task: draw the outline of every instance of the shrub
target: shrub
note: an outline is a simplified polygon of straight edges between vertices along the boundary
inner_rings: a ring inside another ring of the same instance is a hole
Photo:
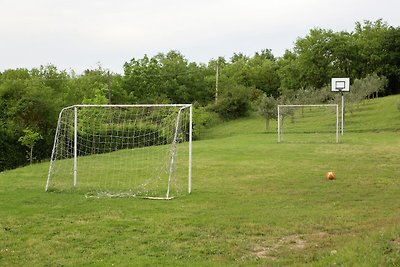
[[[218,102],[213,105],[212,110],[221,116],[221,118],[227,120],[239,118],[247,115],[250,109],[251,105],[251,90],[245,86],[237,85],[227,90],[223,91],[220,98],[219,97]]]
[[[217,114],[208,108],[206,107],[198,107],[194,106],[193,115],[193,139],[195,140],[199,140],[201,135],[201,132],[205,129],[214,125],[218,123],[219,119]]]
[[[8,169],[12,169],[18,166],[20,166],[26,163],[25,156],[25,149],[21,146],[17,140],[12,134],[7,131],[0,129],[0,172]]]

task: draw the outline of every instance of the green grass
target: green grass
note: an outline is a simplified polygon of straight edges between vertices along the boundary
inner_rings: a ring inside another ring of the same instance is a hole
[[[278,143],[274,132],[265,133],[264,119],[254,116],[216,126],[203,135],[207,140],[194,142],[193,194],[169,201],[157,201],[138,199],[87,199],[80,192],[44,192],[48,163],[38,164],[0,174],[0,266],[289,266],[400,266],[400,114],[394,104],[400,97],[394,96],[366,102],[347,116],[346,131],[341,144],[305,143]],[[338,179],[328,182],[324,176],[329,169],[335,171]]]

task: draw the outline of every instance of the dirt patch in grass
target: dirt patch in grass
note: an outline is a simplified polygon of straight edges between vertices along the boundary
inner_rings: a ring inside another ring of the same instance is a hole
[[[273,254],[275,254],[277,253],[276,248],[267,246],[262,246],[258,245],[251,251],[250,255],[249,255],[242,257],[242,259],[246,259],[250,258],[257,259],[265,259],[276,260],[279,258]]]
[[[277,245],[279,246],[277,247],[286,247],[290,250],[301,250],[305,248],[307,242],[304,238],[304,236],[298,235],[289,235],[291,236],[284,237],[279,240]]]
[[[322,232],[319,232],[308,235],[303,235],[295,234],[287,236],[282,237],[274,240],[268,241],[264,241],[260,244],[254,245],[251,251],[246,255],[241,258],[244,259],[250,259],[248,258],[257,259],[262,259],[277,260],[281,251],[301,251],[305,249],[309,246],[318,246],[314,239],[325,238],[330,234]]]
[[[400,246],[400,237],[398,237],[394,239],[391,241],[392,244],[396,246]]]

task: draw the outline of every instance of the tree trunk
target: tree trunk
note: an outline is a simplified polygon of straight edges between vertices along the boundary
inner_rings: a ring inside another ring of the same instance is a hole
[[[33,160],[33,147],[31,147],[30,154],[30,166],[32,164]]]
[[[269,116],[266,116],[266,121],[265,125],[266,129],[266,133],[269,129]]]

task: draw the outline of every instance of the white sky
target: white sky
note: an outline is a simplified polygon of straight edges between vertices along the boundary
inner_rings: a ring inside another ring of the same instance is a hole
[[[398,27],[400,23],[400,0],[244,0],[63,0],[0,0],[0,71],[23,67],[28,69],[51,63],[57,66],[59,70],[74,70],[79,74],[85,69],[96,68],[99,62],[103,68],[119,73],[123,73],[123,64],[133,58],[141,58],[146,54],[153,56],[160,52],[166,53],[170,50],[178,50],[190,61],[206,63],[211,59],[222,55],[228,59],[237,51],[250,56],[263,49],[272,49],[274,56],[281,56],[286,49],[291,49],[296,38],[306,36],[312,28],[316,27],[338,31],[352,32],[357,21],[382,19],[392,26]]]

